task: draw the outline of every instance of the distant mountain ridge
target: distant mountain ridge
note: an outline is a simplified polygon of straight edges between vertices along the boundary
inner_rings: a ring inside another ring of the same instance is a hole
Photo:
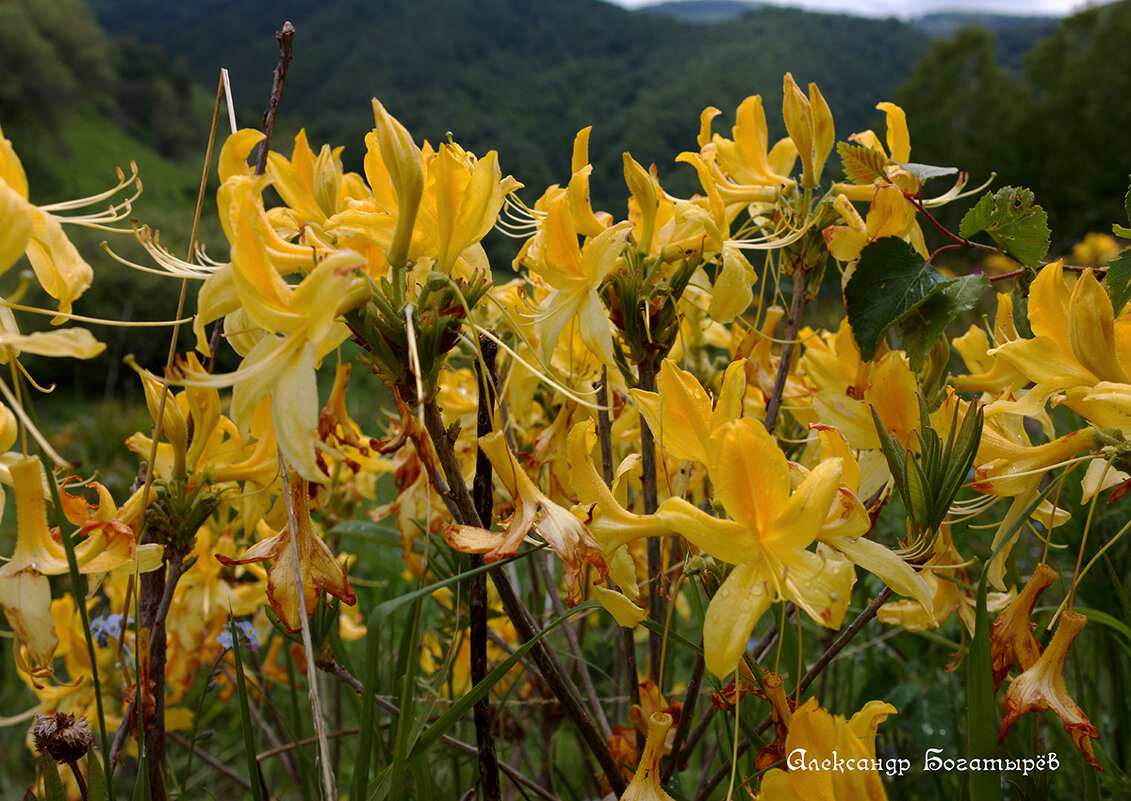
[[[160,44],[175,58],[182,55],[200,83],[214,86],[219,66],[229,67],[243,125],[258,125],[277,55],[273,32],[288,18],[296,25],[295,54],[282,102],[283,127],[276,146],[288,152],[286,138],[300,118],[313,142],[344,143],[346,166],[359,167],[363,133],[373,125],[368,99],[375,95],[419,137],[437,141],[451,131],[458,142],[477,152],[498,148],[502,166],[535,189],[567,179],[572,138],[579,128],[593,124],[594,201],[624,204],[620,154],[627,149],[644,164],[657,162],[665,185],[675,173],[674,191],[686,193],[698,188],[693,169],[672,164],[678,152],[694,148],[701,110],[711,104],[725,111],[718,130],[729,128],[735,106],[747,95],[762,93],[775,136],[784,135],[780,112],[782,75],[791,70],[800,82],[817,81],[833,106],[839,133],[881,124],[875,103],[889,98],[929,43],[926,35],[898,21],[834,17],[771,7],[720,25],[694,25],[667,17],[633,12],[599,0],[480,0],[474,3],[445,0],[334,0],[315,5],[303,0],[199,0],[170,7],[166,0],[90,0],[101,23],[112,32]],[[867,44],[844,48],[844,41]]]

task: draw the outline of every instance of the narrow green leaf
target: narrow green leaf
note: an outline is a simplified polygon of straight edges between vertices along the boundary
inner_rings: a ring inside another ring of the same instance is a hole
[[[88,752],[86,757],[87,769],[88,801],[110,801],[109,790],[102,764],[93,750]]]
[[[892,326],[900,323],[939,291],[945,283],[942,275],[917,254],[907,242],[895,237],[884,237],[866,246],[862,251],[854,273],[846,285],[844,293],[848,318],[863,359],[867,361],[873,358],[886,331]]]
[[[913,459],[909,459],[906,473],[909,495],[907,511],[913,523],[920,528],[929,528],[933,526],[931,515],[930,497],[928,492],[929,484],[922,468],[918,462]]]
[[[420,623],[422,607],[422,599],[417,599],[413,611],[412,623],[404,628],[398,654],[398,662],[403,670],[400,679],[399,715],[396,726],[391,775],[391,788],[400,791],[404,786],[404,775],[409,766],[410,735],[412,731],[414,715],[412,709],[418,662],[417,655],[419,644]]]
[[[910,496],[907,481],[906,454],[901,444],[892,440],[889,432],[873,406],[871,411],[881,447],[889,466],[890,471],[896,483],[896,487],[906,508],[910,511]]]
[[[151,801],[151,795],[146,755],[143,752],[139,758],[133,791],[131,798],[134,801]]]
[[[44,779],[45,801],[67,801],[67,796],[63,786],[57,765],[53,759],[44,752],[41,756],[41,765]]]
[[[254,801],[262,801],[262,789],[259,781],[256,751],[244,671],[240,650],[239,635],[235,625],[234,616],[229,616],[229,630],[231,637],[236,676],[236,680],[239,702],[242,733],[249,780],[252,790]]]
[[[966,660],[967,684],[967,733],[969,744],[969,754],[972,759],[990,759],[995,756],[997,748],[997,723],[995,706],[990,636],[990,622],[987,606],[987,587],[988,571],[983,570],[978,587],[975,614],[975,630]],[[999,774],[989,771],[974,771],[969,773],[970,801],[990,801],[1001,798]]]
[[[901,327],[903,348],[907,352],[913,371],[919,371],[938,338],[943,335],[947,327],[963,312],[972,308],[990,286],[987,278],[983,275],[969,275],[943,282],[939,291],[928,299],[916,312],[908,317]]]
[[[986,232],[1003,251],[1026,266],[1036,267],[1048,252],[1050,237],[1046,212],[1034,202],[1034,195],[1029,189],[1006,186],[993,193],[987,193],[966,213],[960,224],[960,234],[968,239],[982,232]]]
[[[496,683],[505,677],[516,664],[546,635],[571,617],[584,611],[599,607],[599,602],[590,600],[582,603],[550,621],[548,625],[533,638],[518,648],[465,694],[432,723],[416,743],[408,758],[410,763],[428,752],[430,748],[454,723],[465,715],[481,697],[487,694]]]

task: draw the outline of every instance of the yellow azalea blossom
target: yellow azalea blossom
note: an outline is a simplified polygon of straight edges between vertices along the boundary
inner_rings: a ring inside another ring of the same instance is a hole
[[[891,704],[871,700],[849,720],[839,715],[833,715],[819,705],[815,698],[810,698],[793,712],[785,742],[786,765],[766,772],[762,779],[758,801],[880,801],[887,798],[876,766],[875,737],[878,725],[897,711]],[[835,755],[837,759],[853,760],[853,764],[868,766],[861,769],[839,771],[821,769],[820,764]]]
[[[884,237],[908,238],[915,228],[916,210],[904,196],[902,190],[892,185],[876,186],[866,218],[861,217],[847,197],[839,194],[834,201],[834,207],[845,224],[830,226],[824,229],[823,236],[830,253],[840,262],[857,261],[864,246]],[[923,256],[927,255],[920,238],[918,242],[912,241]]]
[[[823,459],[840,458],[842,465],[842,478],[836,499],[818,537],[819,541],[837,550],[855,564],[879,577],[884,583],[898,594],[916,599],[928,613],[931,608],[931,592],[922,577],[893,550],[865,536],[872,527],[871,517],[858,496],[861,474],[857,460],[842,433],[834,427],[816,424],[812,427],[817,433]]]
[[[668,732],[672,725],[672,716],[664,712],[655,712],[648,719],[647,736],[643,753],[636,771],[628,786],[622,795],[620,801],[674,801],[671,796],[664,791],[660,783],[660,764],[664,754],[664,747]]]
[[[615,267],[622,253],[633,223],[625,221],[602,231],[579,247],[577,231],[568,208],[568,200],[563,196],[551,202],[541,227],[526,251],[524,263],[554,288],[540,306],[538,322],[543,358],[548,362],[563,331],[571,321],[577,319],[581,337],[591,352],[604,364],[615,367],[615,361],[610,322],[597,290]]]
[[[25,666],[27,672],[39,676],[46,675],[58,642],[51,616],[51,593],[47,576],[68,573],[69,565],[63,543],[48,529],[43,468],[38,458],[26,457],[9,466],[17,501],[17,543],[12,557],[0,567],[0,604],[19,641],[26,646],[32,664]],[[74,554],[80,573],[95,574],[123,568],[148,571],[160,566],[161,545],[148,546],[140,553],[132,529],[114,522],[111,516],[109,520],[93,520],[94,525],[84,527],[87,537],[74,546]],[[113,515],[114,506],[107,493],[95,516],[107,517]]]
[[[732,131],[733,139],[729,140],[711,132],[711,120],[723,112],[710,106],[701,113],[698,145],[705,150],[709,147],[714,151],[714,160],[726,180],[717,181],[722,192],[732,188],[741,191],[741,187],[787,187],[795,185],[795,181],[789,177],[798,154],[795,143],[789,139],[783,139],[770,148],[766,120],[761,95],[746,97],[738,106]]]
[[[1063,674],[1069,648],[1087,622],[1087,617],[1072,611],[1065,611],[1051,642],[1035,663],[1010,684],[1005,701],[1005,715],[998,737],[999,743],[1003,741],[1011,726],[1025,713],[1035,710],[1041,711],[1051,709],[1059,716],[1075,744],[1087,762],[1099,770],[1104,770],[1094,755],[1091,740],[1099,736],[1098,730],[1071,697],[1066,687]]]
[[[989,337],[983,328],[973,324],[965,335],[952,339],[952,345],[962,358],[968,370],[967,374],[952,376],[949,383],[961,392],[987,392],[997,394],[1014,388],[1019,389],[1029,382],[1024,375],[1003,358],[991,356],[989,352],[991,345]],[[996,297],[997,303],[993,329],[993,343],[998,346],[1019,339],[1013,316],[1012,295],[1008,293],[998,293]]]
[[[1036,602],[1043,593],[1057,579],[1057,573],[1045,563],[1038,566],[1022,591],[995,620],[991,628],[992,664],[996,691],[1012,666],[1016,663],[1022,673],[1037,662],[1042,650],[1033,636],[1033,624],[1031,617]]]
[[[444,527],[444,537],[451,547],[463,552],[484,554],[487,562],[513,555],[535,526],[544,541],[562,560],[568,603],[573,606],[581,601],[583,592],[583,562],[592,565],[603,578],[608,569],[599,546],[583,522],[542,493],[524,470],[507,444],[502,431],[496,431],[479,439],[479,447],[487,456],[514,503],[514,512],[506,523],[506,530],[500,533],[465,525],[449,525]]]
[[[835,136],[831,111],[815,83],[809,83],[808,99],[793,78],[792,74],[787,72],[783,81],[783,115],[787,129],[796,147],[803,166],[802,187],[813,188],[819,184],[824,165],[834,145]]]
[[[743,396],[746,387],[745,374],[745,359],[732,362],[724,373],[721,392],[717,402],[713,404],[702,386],[693,374],[680,368],[671,359],[663,359],[657,383],[657,393],[636,389],[630,390],[637,407],[648,424],[661,448],[677,458],[707,464],[708,458],[707,450],[711,434],[727,421],[741,417]]]
[[[222,375],[190,374],[185,381],[201,387],[233,386],[232,417],[246,441],[253,413],[261,398],[270,393],[276,438],[285,457],[307,480],[318,481],[327,478],[316,463],[313,435],[317,428],[319,407],[315,371],[317,363],[348,335],[348,329],[336,321],[338,315],[369,298],[365,280],[352,274],[363,259],[349,250],[333,254],[312,265],[309,273],[295,289],[286,284],[274,267],[254,219],[261,185],[256,179],[234,178],[220,190],[231,195],[231,222],[233,241],[233,285],[249,321],[265,333],[244,355],[244,360],[234,373]]]
[[[23,167],[11,144],[0,129],[0,242],[0,272],[6,271],[22,255],[26,255],[40,284],[47,293],[57,300],[59,313],[70,313],[73,304],[90,286],[94,271],[63,232],[62,225],[67,219],[50,213],[58,208],[76,208],[105,200],[129,184],[124,177],[116,188],[107,193],[79,201],[73,201],[55,206],[37,207],[28,201],[29,186]],[[84,218],[73,218],[74,222],[95,223],[117,221],[119,209],[113,208],[108,213]],[[63,318],[58,316],[53,322],[60,322]]]
[[[792,494],[790,490],[790,469],[787,460],[760,422],[746,418],[724,424],[713,436],[708,468],[717,497],[732,519],[717,519],[679,497],[668,498],[656,513],[663,523],[709,555],[735,566],[710,603],[704,624],[704,649],[707,669],[721,679],[734,670],[758,619],[776,600],[791,600],[821,624],[835,629],[841,625],[855,576],[850,562],[832,549],[805,550],[815,541],[836,497],[842,470],[840,459],[829,459],[816,466]]]
[[[297,472],[288,475],[294,512],[294,536],[297,541],[297,562],[291,532],[287,524],[278,533],[272,533],[265,521],[260,521],[258,528],[260,534],[265,536],[252,546],[238,559],[216,554],[216,558],[224,565],[242,565],[267,560],[273,561],[268,573],[267,596],[273,610],[290,632],[298,631],[301,625],[300,614],[313,615],[317,608],[319,593],[323,590],[349,605],[356,603],[356,596],[346,576],[345,569],[324,541],[310,515],[308,482]],[[295,574],[301,574],[302,592],[301,606]]]
[[[1030,287],[1028,311],[1033,337],[1006,342],[988,353],[1005,360],[1050,395],[1055,390],[1078,386],[1091,387],[1101,382],[1127,383],[1131,380],[1124,368],[1124,364],[1131,364],[1131,319],[1121,318],[1117,327],[1107,293],[1090,270],[1081,274],[1070,290],[1060,261],[1043,267]]]

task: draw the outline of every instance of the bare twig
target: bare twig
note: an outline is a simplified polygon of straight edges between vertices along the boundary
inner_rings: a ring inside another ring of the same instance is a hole
[[[246,789],[251,790],[251,785],[246,778],[216,758],[201,749],[199,745],[195,745],[194,752],[203,761]],[[188,741],[175,731],[170,731],[167,738],[185,748],[191,747]]]
[[[296,30],[290,21],[285,21],[282,29],[275,34],[279,49],[279,58],[274,72],[273,83],[263,121],[264,139],[261,143],[257,156],[255,175],[264,174],[282,91],[293,54],[293,41]]]
[[[796,266],[794,274],[793,295],[790,314],[785,335],[778,368],[771,394],[766,404],[765,428],[769,433],[773,433],[781,405],[800,324],[801,311],[805,301],[807,272],[800,266]]]
[[[469,589],[469,607],[470,669],[473,683],[477,684],[488,675],[487,652],[488,629],[487,620],[488,604],[486,574],[479,573],[471,578]],[[481,782],[485,801],[499,801],[501,797],[498,773],[499,769],[492,724],[490,695],[485,694],[474,704],[474,717]],[[497,380],[495,374],[495,359],[498,348],[494,341],[482,335],[479,342],[483,362],[476,362],[478,384],[477,437],[484,437],[492,432],[492,414],[493,400],[497,392]],[[483,450],[478,448],[474,483],[474,504],[481,522],[489,527],[493,512],[492,465]],[[483,555],[473,554],[470,558],[471,568],[481,567],[484,563]]]
[[[568,678],[564,669],[554,653],[539,638],[530,652],[550,690],[557,696],[573,721],[590,751],[594,754],[615,794],[622,794],[626,785],[618,767],[576,688]],[[458,513],[457,520],[465,524],[481,526],[474,502],[466,485],[439,408],[433,399],[424,403],[424,420],[449,486],[451,499]],[[505,570],[496,567],[490,573],[505,611],[524,642],[535,640],[540,632],[516,593]]]
[[[642,416],[639,421],[641,438],[642,458],[642,500],[645,514],[653,514],[658,507],[657,468],[655,454],[655,442],[653,433]],[[649,618],[658,625],[664,622],[664,607],[662,590],[663,578],[663,564],[660,538],[649,537],[646,546],[648,573],[649,603],[648,610]],[[663,636],[657,630],[649,630],[649,677],[659,688],[662,672]],[[650,350],[638,366],[638,388],[653,393],[656,389],[656,355]]]

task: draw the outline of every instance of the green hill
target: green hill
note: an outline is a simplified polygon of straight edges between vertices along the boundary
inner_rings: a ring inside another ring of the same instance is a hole
[[[158,0],[97,0],[93,7],[108,30],[161,44],[170,54],[185,55],[198,82],[213,85],[221,65],[230,69],[243,125],[258,124],[277,54],[273,33],[288,18],[296,26],[295,53],[283,101],[283,138],[302,120],[313,140],[346,145],[346,164],[359,165],[363,132],[372,127],[368,99],[375,95],[419,137],[437,141],[451,131],[459,142],[476,151],[497,148],[503,166],[535,190],[566,178],[572,137],[581,126],[596,125],[590,146],[595,165],[594,198],[600,204],[622,203],[620,154],[629,149],[642,163],[657,162],[666,183],[674,170],[673,157],[694,144],[700,110],[710,104],[729,111],[747,94],[762,93],[770,110],[780,104],[782,73],[792,71],[799,81],[817,81],[832,104],[839,131],[845,133],[875,124],[874,103],[890,97],[928,43],[925,35],[901,23],[769,9],[720,25],[690,24],[627,10],[596,0],[560,0],[536,4],[520,0],[484,0],[474,3],[445,0],[389,0],[376,6],[367,0],[336,0],[318,5],[292,0],[230,3],[213,0],[171,6]],[[696,187],[690,168],[680,168],[673,190],[687,193]]]

